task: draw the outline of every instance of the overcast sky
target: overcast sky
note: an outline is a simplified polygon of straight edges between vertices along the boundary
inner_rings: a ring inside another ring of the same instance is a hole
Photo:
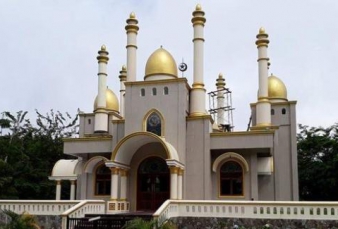
[[[0,0],[0,112],[26,110],[33,114],[35,108],[44,113],[52,109],[76,115],[77,107],[86,112],[92,112],[94,99],[97,93],[97,52],[101,45],[105,44],[110,54],[108,69],[108,85],[118,96],[119,90],[119,82],[118,75],[122,65],[126,63],[126,36],[124,27],[130,12],[134,11],[139,22],[137,73],[137,80],[143,80],[145,64],[150,54],[162,45],[173,55],[178,64],[183,59],[189,65],[185,75],[192,84],[193,34],[191,14],[197,3],[201,3],[207,20],[205,27],[205,82],[208,92],[215,89],[215,79],[221,71],[224,75],[228,86],[233,91],[234,123],[236,130],[245,130],[250,116],[250,103],[256,101],[258,82],[256,35],[261,26],[265,27],[270,39],[268,54],[272,63],[270,71],[283,80],[287,87],[289,100],[297,100],[297,123],[313,126],[327,126],[338,122],[338,0],[332,0],[218,0],[185,1],[163,0],[104,1],[90,0],[79,0],[75,1],[63,0]]]

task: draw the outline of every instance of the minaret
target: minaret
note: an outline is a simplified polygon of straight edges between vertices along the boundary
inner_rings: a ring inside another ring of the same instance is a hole
[[[206,115],[205,100],[206,94],[205,96],[206,91],[204,87],[204,29],[204,25],[206,21],[205,14],[202,9],[200,4],[198,4],[195,10],[192,14],[193,16],[192,20],[194,31],[194,37],[193,41],[194,45],[194,55],[193,78],[193,82],[190,97],[191,100],[190,105],[190,116],[197,116]]]
[[[105,108],[106,108],[106,91],[107,85],[106,81],[107,75],[107,66],[109,58],[108,55],[109,54],[106,50],[106,46],[102,44],[100,52],[98,52],[99,56],[97,56],[98,64],[98,88],[97,105],[97,109],[93,112],[95,112],[95,123],[94,132],[97,133],[106,133],[108,130],[108,114]]]
[[[125,89],[125,85],[124,83],[127,79],[127,69],[125,65],[123,65],[121,70],[120,73],[119,77],[120,79],[120,115],[123,116],[124,116],[124,108],[125,106],[124,107],[125,102],[124,104]]]
[[[216,81],[217,95],[217,124],[220,125],[224,124],[228,124],[229,123],[225,123],[224,116],[224,109],[225,103],[224,90],[226,83],[225,85],[225,80],[222,73],[220,73],[219,76]]]
[[[126,45],[127,53],[127,81],[136,81],[136,64],[137,38],[137,34],[139,29],[138,25],[138,21],[134,12],[133,11],[130,15],[129,19],[126,20],[127,24],[125,27],[127,35],[127,47]]]
[[[258,59],[259,81],[258,100],[256,104],[256,125],[254,129],[262,127],[264,128],[270,126],[271,126],[271,113],[270,115],[271,106],[270,102],[268,98],[268,65],[269,59],[267,54],[267,50],[269,42],[268,38],[268,34],[266,33],[264,28],[260,28],[256,43],[258,51]]]

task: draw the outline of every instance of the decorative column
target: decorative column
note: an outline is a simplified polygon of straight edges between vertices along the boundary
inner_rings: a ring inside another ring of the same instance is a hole
[[[174,199],[173,200],[177,199],[178,184],[177,180],[178,182],[178,173],[179,169],[180,168],[176,167],[171,166],[170,169],[170,199]]]
[[[225,85],[225,80],[222,73],[220,73],[219,76],[216,81],[217,95],[217,124],[219,125],[223,124],[227,124],[229,123],[225,123],[224,116],[224,98],[225,100],[224,94],[224,90],[226,83]]]
[[[70,194],[70,200],[75,200],[75,182],[77,181],[73,180],[70,180],[71,185]]]
[[[204,87],[204,25],[206,21],[204,16],[205,14],[199,3],[193,13],[192,24],[193,22],[194,34],[193,42],[194,44],[194,55],[193,78],[193,82],[190,97],[191,101],[190,102],[190,116],[197,116],[206,115],[205,99],[206,95],[206,91]]]
[[[256,37],[257,37],[256,43],[258,51],[258,59],[259,81],[258,100],[256,106],[256,128],[271,126],[271,113],[270,115],[271,106],[270,102],[268,98],[268,65],[269,59],[267,54],[267,50],[269,42],[268,38],[268,34],[266,33],[264,28],[260,28],[259,33]]]
[[[117,200],[118,198],[118,186],[119,172],[119,168],[114,167],[110,168],[111,170],[111,200]]]
[[[127,81],[136,81],[136,64],[137,58],[136,60],[137,42],[137,34],[139,29],[138,25],[138,21],[134,12],[133,11],[130,15],[129,19],[126,20],[127,24],[125,28],[127,35],[127,47],[126,45],[127,53]]]
[[[94,131],[97,133],[104,133],[108,131],[108,114],[105,108],[106,108],[106,95],[107,85],[106,81],[107,75],[107,64],[109,59],[108,54],[109,54],[106,50],[106,46],[102,44],[100,52],[98,52],[99,56],[97,57],[98,63],[98,88],[97,105],[97,109],[93,112],[95,112],[95,122]]]
[[[56,180],[56,200],[60,200],[61,198],[61,180]]]
[[[128,175],[128,171],[123,169],[121,169],[120,172],[121,183],[120,186],[121,184],[120,191],[120,201],[126,201],[127,199],[127,187]]]
[[[184,170],[181,168],[179,168],[178,175],[178,182],[177,189],[178,187],[177,192],[177,199],[179,199],[179,200],[183,199],[183,176]]]
[[[120,114],[123,118],[124,114],[125,102],[124,103],[125,89],[125,85],[124,83],[127,79],[127,69],[125,65],[122,66],[122,71],[121,69],[119,77],[120,79]]]

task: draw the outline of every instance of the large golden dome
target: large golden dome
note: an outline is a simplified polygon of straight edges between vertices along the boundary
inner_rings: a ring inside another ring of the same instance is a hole
[[[269,78],[268,76],[268,96],[270,100],[280,100],[287,101],[287,90],[285,84],[277,77],[273,75],[272,74]]]
[[[106,91],[106,105],[105,110],[119,112],[119,104],[118,99],[114,92],[111,90],[107,88]],[[97,101],[98,97],[96,96],[94,103],[94,111],[98,108],[97,105]]]
[[[177,78],[177,66],[175,61],[171,54],[166,50],[161,47],[151,54],[151,55],[148,59],[145,69],[145,75],[144,79],[147,80],[151,80],[168,79]]]

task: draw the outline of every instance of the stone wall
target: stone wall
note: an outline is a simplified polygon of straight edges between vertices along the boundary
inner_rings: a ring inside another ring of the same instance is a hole
[[[39,225],[41,229],[61,229],[61,223],[62,221],[61,216],[55,216],[37,215],[39,216],[35,216]],[[3,223],[8,223],[10,220],[11,219],[2,212],[0,214],[0,222]]]
[[[291,229],[338,229],[338,219],[334,221],[335,220],[299,220],[263,219],[259,219],[219,218],[209,218],[187,217],[176,217],[169,220],[177,225],[177,229],[236,229],[234,228],[241,229]]]

